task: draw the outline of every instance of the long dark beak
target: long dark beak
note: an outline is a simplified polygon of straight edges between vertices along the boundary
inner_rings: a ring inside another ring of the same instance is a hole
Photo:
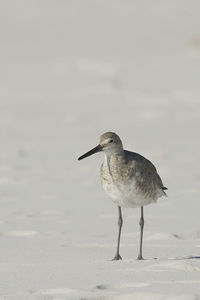
[[[78,158],[78,160],[81,160],[98,152],[102,151],[103,148],[100,144],[94,148]]]

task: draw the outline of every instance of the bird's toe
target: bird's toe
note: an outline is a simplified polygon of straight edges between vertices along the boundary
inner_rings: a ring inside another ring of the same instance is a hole
[[[116,254],[112,260],[112,261],[117,260],[122,260],[122,256],[121,258],[120,254]]]
[[[138,255],[137,260],[144,260],[144,259],[142,255]]]

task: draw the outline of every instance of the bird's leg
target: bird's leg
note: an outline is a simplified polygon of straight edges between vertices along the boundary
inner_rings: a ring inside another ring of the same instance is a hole
[[[139,254],[137,259],[139,260],[143,260],[142,251],[143,235],[144,222],[143,211],[143,206],[141,206],[141,216],[139,224],[140,226],[140,247]]]
[[[118,237],[117,246],[117,250],[115,255],[113,259],[114,260],[118,260],[122,259],[122,258],[119,253],[120,243],[121,231],[123,222],[121,208],[122,207],[118,206],[118,224],[119,228]]]

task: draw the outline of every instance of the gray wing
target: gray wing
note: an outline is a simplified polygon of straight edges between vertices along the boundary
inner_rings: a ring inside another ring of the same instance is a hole
[[[127,163],[130,163],[130,161],[134,161],[134,166],[132,169],[132,176],[134,176],[136,180],[137,187],[145,194],[151,197],[155,198],[159,191],[160,191],[160,196],[165,195],[166,195],[165,191],[163,191],[168,189],[163,185],[163,184],[161,179],[154,165],[147,159],[141,155],[137,153],[133,152],[130,152],[125,150],[126,153]]]

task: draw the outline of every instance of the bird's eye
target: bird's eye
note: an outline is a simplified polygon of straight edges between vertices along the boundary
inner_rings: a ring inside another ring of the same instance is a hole
[[[112,139],[108,141],[110,142],[108,143],[113,143],[113,139]]]

